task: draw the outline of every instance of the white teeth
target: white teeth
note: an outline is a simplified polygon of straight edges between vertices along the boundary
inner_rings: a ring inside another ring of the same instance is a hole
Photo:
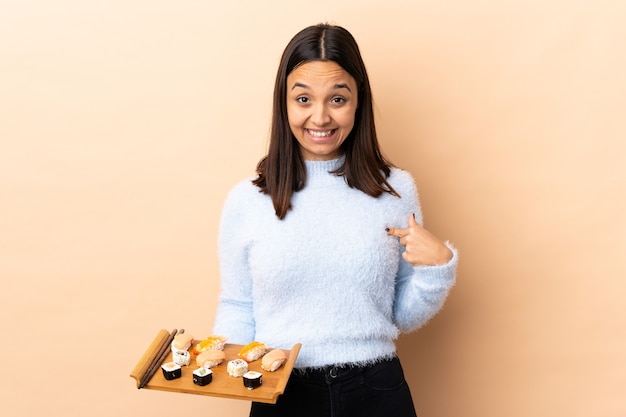
[[[321,131],[314,131],[310,130],[308,131],[312,136],[319,137],[325,137],[330,136],[333,132],[333,130],[328,131],[324,131],[320,132]]]

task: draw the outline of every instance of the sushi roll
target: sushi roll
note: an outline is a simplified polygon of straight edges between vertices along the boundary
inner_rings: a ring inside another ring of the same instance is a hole
[[[248,366],[247,362],[241,359],[235,359],[228,362],[227,367],[227,371],[230,376],[235,377],[240,377],[244,375],[248,370]]]
[[[262,375],[260,372],[252,371],[247,371],[243,376],[243,383],[246,388],[250,390],[251,390],[260,386],[261,386],[262,382]]]
[[[255,341],[243,346],[237,355],[247,362],[251,362],[256,360],[260,358],[265,354],[267,350],[267,346],[263,343]]]
[[[193,372],[193,383],[200,386],[204,386],[208,384],[212,381],[212,378],[213,374],[211,370],[207,368],[202,367],[197,369]]]
[[[212,335],[201,341],[192,348],[193,353],[197,355],[208,349],[223,350],[227,339],[226,337],[220,336]]]
[[[174,362],[170,362],[163,364],[162,367],[163,374],[166,380],[171,380],[179,378],[183,375],[182,374],[181,366],[177,364]]]
[[[208,349],[199,354],[196,358],[196,363],[198,367],[202,367],[209,368],[219,365],[225,358],[225,354],[222,350]]]
[[[177,364],[181,366],[185,366],[189,365],[190,361],[190,355],[188,351],[184,350],[185,351],[176,351],[172,353],[173,357],[173,361]]]
[[[273,372],[279,368],[285,363],[287,359],[286,355],[283,350],[279,349],[274,349],[263,356],[262,361],[262,366],[261,364],[262,369],[266,371]]]

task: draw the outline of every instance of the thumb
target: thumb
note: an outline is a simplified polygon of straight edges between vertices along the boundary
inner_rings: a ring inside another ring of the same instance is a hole
[[[413,212],[409,217],[408,223],[409,227],[412,227],[419,226],[415,218],[415,214]]]

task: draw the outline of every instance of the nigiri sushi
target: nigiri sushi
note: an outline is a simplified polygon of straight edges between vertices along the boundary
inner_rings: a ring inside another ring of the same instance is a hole
[[[267,346],[263,343],[255,341],[246,345],[239,350],[238,356],[245,360],[247,362],[251,362],[256,360],[260,358],[265,354],[267,350]]]

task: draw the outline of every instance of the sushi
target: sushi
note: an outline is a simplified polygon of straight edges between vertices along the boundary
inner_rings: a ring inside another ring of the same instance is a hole
[[[197,355],[208,349],[223,350],[227,339],[226,337],[212,335],[201,341],[192,348],[193,353]]]
[[[198,367],[202,367],[209,368],[219,365],[225,358],[225,354],[222,350],[208,349],[199,354],[196,358],[196,363]]]
[[[267,346],[263,343],[255,341],[246,345],[239,350],[238,356],[245,360],[247,362],[251,362],[256,360],[260,358],[265,354],[267,350]]]
[[[212,381],[212,378],[213,374],[211,370],[207,368],[202,367],[197,369],[193,372],[193,383],[200,386],[204,386],[208,384]]]
[[[189,365],[190,361],[190,355],[188,351],[184,350],[185,351],[176,351],[172,353],[173,359],[173,361],[177,364],[181,366],[185,366]]]
[[[170,362],[163,364],[162,367],[163,374],[166,380],[171,380],[179,378],[183,375],[182,374],[181,366],[177,364],[174,362]]]
[[[274,372],[279,368],[285,363],[287,359],[286,355],[283,350],[279,349],[274,349],[263,356],[262,360],[262,364],[261,366],[263,370],[270,372]]]
[[[236,377],[240,377],[244,375],[248,370],[248,366],[247,362],[241,359],[235,359],[228,362],[227,367],[227,371],[230,376]]]
[[[250,390],[251,390],[260,386],[261,386],[262,382],[262,375],[260,372],[252,371],[247,371],[243,376],[243,383],[246,388]]]
[[[171,348],[172,352],[176,352],[187,351],[190,347],[193,341],[193,335],[186,333],[180,333],[175,336],[171,344]]]

